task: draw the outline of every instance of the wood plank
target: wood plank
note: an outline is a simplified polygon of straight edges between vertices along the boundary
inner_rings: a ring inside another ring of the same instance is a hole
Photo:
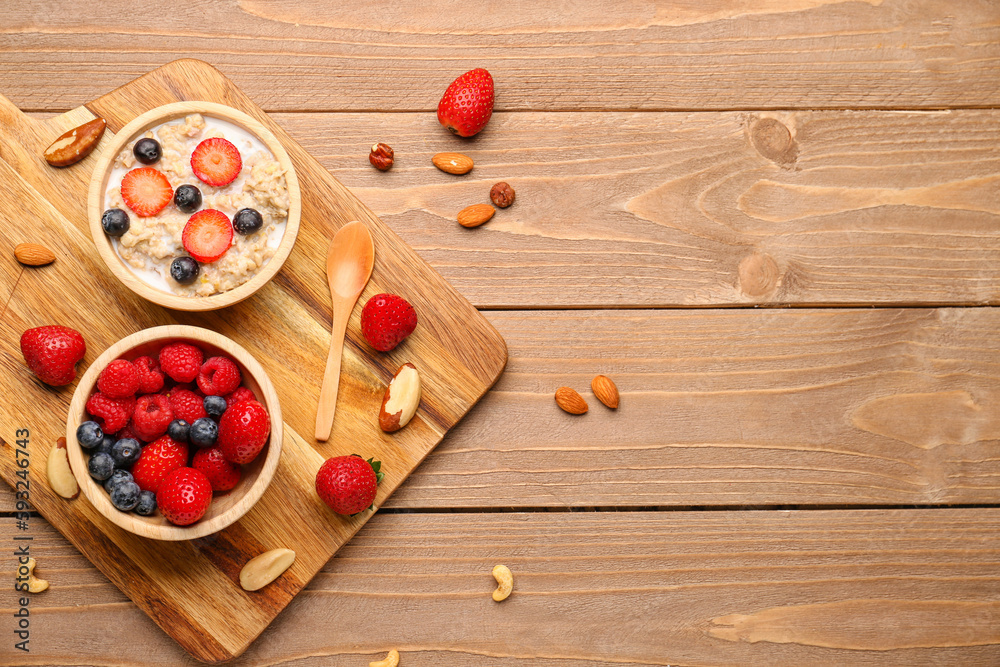
[[[281,114],[275,119],[477,306],[489,308],[790,304],[897,304],[1000,303],[1000,110],[936,113],[856,112],[734,113],[517,113],[496,115],[494,131],[471,140],[463,150],[477,162],[473,172],[460,178],[439,171],[429,163],[432,153],[455,149],[454,140],[437,134],[433,114]],[[454,223],[457,212],[471,203],[486,201],[492,183],[508,180],[517,192],[517,202],[479,229],[467,230]],[[366,153],[374,140],[393,145],[397,159],[391,172],[380,173],[369,166]],[[788,144],[775,144],[785,130]]]
[[[477,161],[474,171],[460,178],[441,172],[429,163],[434,152],[456,149],[455,140],[437,132],[434,114],[279,114],[274,120],[471,301],[481,308],[851,304],[1000,304],[1000,110],[966,110],[949,112],[656,113],[512,113],[495,115],[496,131],[474,139],[461,148]],[[468,230],[456,225],[456,213],[469,204],[487,200],[490,186],[501,179],[512,183],[518,200],[480,229]],[[396,163],[387,174],[373,170],[366,157],[373,141],[386,141],[395,149]],[[786,128],[795,136],[778,154],[764,141]]]
[[[235,665],[362,665],[398,648],[404,666],[446,665],[775,665],[834,664],[871,665],[996,664],[1000,659],[1000,508],[880,511],[795,511],[377,515],[330,563]],[[125,663],[196,665],[52,530],[38,520],[29,528],[39,573],[50,581],[50,590],[31,598],[31,664],[121,664],[126,646]],[[514,572],[514,593],[501,605],[491,601],[491,567],[502,561]],[[94,628],[127,628],[130,643],[94,641]],[[13,593],[0,595],[0,614],[13,614]],[[11,520],[1,520],[0,537],[10,545],[14,531]]]
[[[239,655],[369,516],[366,512],[350,518],[334,515],[315,494],[315,472],[327,456],[357,452],[382,459],[386,472],[375,501],[378,506],[492,384],[506,361],[505,346],[494,329],[436,273],[217,71],[191,59],[158,70],[91,104],[108,122],[107,137],[147,108],[181,98],[223,101],[250,113],[280,136],[295,166],[303,194],[303,217],[309,221],[297,238],[296,251],[278,279],[236,306],[202,315],[164,310],[128,291],[101,265],[84,214],[89,173],[86,161],[66,170],[53,170],[40,159],[41,149],[87,109],[39,122],[25,117],[0,98],[0,136],[8,177],[24,180],[24,190],[49,203],[40,216],[23,219],[22,228],[49,236],[59,260],[45,271],[24,271],[0,323],[0,393],[15,400],[0,402],[0,475],[13,487],[18,469],[14,449],[16,428],[30,429],[30,460],[42,464],[56,438],[65,432],[67,407],[75,387],[48,388],[32,376],[22,361],[16,342],[24,329],[57,322],[81,330],[88,344],[85,365],[111,344],[136,330],[167,323],[199,324],[235,339],[265,366],[281,398],[285,426],[281,462],[267,491],[246,515],[224,530],[197,541],[154,543],[116,527],[83,498],[67,502],[49,491],[41,466],[35,467],[31,495],[33,504],[106,575],[188,651],[202,660],[219,661]],[[375,352],[361,340],[356,311],[345,352],[338,414],[330,442],[316,446],[295,433],[313,433],[316,399],[329,343],[329,295],[322,264],[333,231],[352,219],[363,221],[373,236],[378,259],[364,299],[384,290],[405,294],[420,313],[421,329],[391,355]],[[399,354],[418,365],[426,383],[418,413],[404,431],[389,436],[378,429],[377,414],[386,382],[399,365]],[[295,549],[298,556],[279,586],[248,594],[237,583],[240,566],[275,543]],[[216,625],[218,618],[236,619],[230,624]],[[4,217],[19,217],[20,208]],[[257,346],[275,346],[272,353]]]
[[[511,357],[507,370],[487,397],[451,432],[383,506],[392,508],[617,507],[789,505],[912,505],[997,502],[1000,466],[994,451],[1000,434],[1000,309],[965,309],[492,312],[487,315],[508,342]],[[623,397],[615,413],[601,406],[589,393],[590,380],[599,372],[614,378]],[[579,389],[589,402],[590,413],[578,418],[562,413],[553,402],[554,389],[563,384]],[[0,492],[0,509],[11,509],[12,495]]]
[[[476,65],[489,68],[498,82],[498,107],[504,110],[830,108],[927,108],[998,105],[1000,98],[1000,9],[990,0],[954,4],[937,0],[770,0],[748,4],[713,0],[667,3],[592,1],[567,10],[560,4],[496,3],[470,11],[456,0],[436,4],[432,17],[421,2],[395,3],[391,12],[373,0],[337,6],[320,0],[224,3],[180,2],[167,13],[150,0],[114,1],[75,6],[73,11],[54,12],[44,3],[6,3],[0,10],[4,41],[0,57],[0,91],[28,110],[64,110],[83,103],[162,64],[181,57],[197,57],[217,65],[266,110],[431,110],[452,78]]]
[[[496,312],[488,315],[509,344],[510,362],[503,377],[486,398],[414,472],[386,506],[401,508],[510,507],[829,505],[996,503],[1000,486],[1000,465],[995,452],[1000,429],[1000,310],[991,308],[955,309]],[[593,399],[589,381],[600,372],[614,379],[622,395],[619,409],[610,411]],[[562,384],[578,389],[591,406],[585,416],[565,415],[555,404],[552,393]]]

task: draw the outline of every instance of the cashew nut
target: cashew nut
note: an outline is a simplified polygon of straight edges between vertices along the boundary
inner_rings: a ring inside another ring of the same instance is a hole
[[[511,594],[513,585],[513,577],[511,571],[504,565],[498,565],[493,568],[492,573],[498,584],[497,589],[493,592],[492,596],[495,601],[500,602],[504,600]]]
[[[28,591],[31,593],[39,593],[47,590],[49,586],[49,582],[35,577],[33,572],[36,566],[36,560],[33,558],[29,558],[27,566],[28,572]]]
[[[396,667],[399,663],[399,653],[395,650],[390,650],[388,653],[386,658],[380,661],[374,661],[369,663],[369,667]]]

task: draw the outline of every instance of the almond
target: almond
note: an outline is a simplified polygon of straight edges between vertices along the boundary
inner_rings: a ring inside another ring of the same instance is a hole
[[[555,401],[560,408],[568,413],[576,415],[583,414],[588,411],[588,405],[581,395],[573,389],[568,387],[559,387],[555,393]]]
[[[246,563],[240,573],[240,584],[243,589],[249,591],[256,591],[277,579],[282,574],[293,564],[296,555],[294,551],[286,548],[277,548],[260,554]]]
[[[432,158],[432,163],[441,170],[451,174],[460,175],[466,174],[473,169],[474,165],[473,160],[464,154],[451,152],[436,153]]]
[[[614,382],[609,378],[603,375],[598,375],[592,380],[591,387],[596,398],[607,407],[615,410],[619,404],[619,392]]]
[[[61,167],[69,166],[78,162],[86,157],[94,150],[101,138],[106,128],[106,121],[102,118],[98,118],[66,132],[53,142],[44,152],[44,157],[50,166]]]
[[[22,264],[30,266],[42,266],[51,263],[56,259],[54,253],[44,246],[32,243],[21,243],[16,246],[14,250],[15,258]]]
[[[78,496],[80,489],[70,467],[66,445],[66,440],[63,436],[57,439],[56,445],[51,448],[48,455],[46,466],[47,478],[51,489],[59,496],[66,499],[72,499]]]
[[[416,367],[411,363],[405,363],[399,368],[386,389],[379,414],[379,425],[382,430],[390,433],[404,428],[414,415],[420,402],[421,392],[420,379]]]
[[[486,222],[493,217],[495,210],[490,204],[476,204],[465,208],[458,214],[457,219],[460,225],[469,228],[476,227]]]

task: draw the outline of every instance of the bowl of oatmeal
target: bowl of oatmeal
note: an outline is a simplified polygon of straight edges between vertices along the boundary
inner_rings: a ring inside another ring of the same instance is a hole
[[[260,122],[237,109],[210,102],[177,102],[152,109],[125,125],[99,157],[91,181],[88,202],[89,224],[97,249],[110,270],[130,289],[150,301],[185,312],[213,310],[231,305],[251,296],[280,270],[295,243],[302,211],[298,182],[291,161],[278,139]]]

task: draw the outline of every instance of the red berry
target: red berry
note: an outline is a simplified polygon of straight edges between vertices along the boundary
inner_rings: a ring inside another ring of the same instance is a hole
[[[227,185],[236,179],[242,167],[242,160],[238,149],[234,144],[223,138],[210,138],[201,142],[193,151],[191,157],[191,164],[193,172],[200,180],[209,185],[218,187]]]
[[[41,381],[52,386],[63,386],[71,383],[76,377],[75,365],[83,358],[86,352],[86,345],[81,334],[70,328],[57,325],[50,325],[25,330],[20,339],[20,349],[29,368]]]
[[[177,382],[191,382],[197,377],[203,358],[203,353],[198,347],[184,342],[176,342],[163,347],[159,354],[159,361],[162,371]]]
[[[167,520],[176,525],[185,526],[196,522],[204,515],[211,503],[212,497],[212,486],[204,473],[193,468],[181,467],[167,474],[160,484],[156,492],[157,506]]]
[[[197,380],[198,388],[207,396],[222,396],[236,390],[242,380],[240,371],[236,364],[227,357],[218,356],[209,358],[201,367]]]
[[[362,311],[361,318],[362,333],[372,347],[383,352],[392,350],[404,339],[412,333],[417,324],[417,316],[414,309],[405,299],[393,294],[378,294],[367,301]]]
[[[118,431],[115,435],[116,440],[119,440],[129,438],[138,440],[142,440],[135,431],[131,419],[122,430]]]
[[[233,392],[225,396],[227,407],[231,407],[237,403],[249,400],[256,400],[256,397],[250,389],[246,387],[239,387]]]
[[[194,454],[192,467],[204,473],[211,485],[213,491],[228,491],[235,487],[241,478],[241,466],[226,460],[218,446],[207,449],[200,449]]]
[[[339,514],[352,515],[365,510],[371,506],[377,494],[378,477],[374,466],[380,462],[371,463],[356,455],[329,458],[320,468],[316,477],[316,490],[321,499],[332,509]]]
[[[123,359],[116,359],[109,363],[102,371],[99,377],[97,385],[100,391],[111,398],[123,398],[135,395],[139,388],[139,373],[132,363]]]
[[[97,422],[105,433],[114,433],[126,427],[133,414],[136,402],[135,397],[112,398],[100,392],[97,392],[90,396],[86,404],[86,410]]]
[[[131,471],[135,482],[141,489],[156,492],[162,480],[171,472],[186,465],[188,458],[188,449],[185,444],[176,441],[165,435],[142,448],[139,460],[134,464]]]
[[[445,127],[463,137],[472,136],[481,131],[491,118],[494,101],[494,84],[490,73],[485,69],[477,68],[463,74],[452,82],[439,102],[437,114],[439,122]]]
[[[219,433],[217,443],[226,459],[234,463],[247,464],[254,460],[266,443],[270,432],[270,419],[265,407],[256,401],[243,401],[227,408],[219,422]]]
[[[169,399],[174,415],[174,419],[182,419],[188,422],[189,425],[198,419],[208,416],[203,404],[203,398],[189,390],[181,388],[174,388],[169,395]]]
[[[127,172],[123,178],[121,184],[121,194],[124,202],[138,217],[148,217],[155,216],[169,204],[173,197],[173,190],[166,176],[159,171],[151,167],[144,167]]]
[[[157,362],[151,357],[147,356],[143,356],[136,359],[132,362],[137,372],[139,380],[138,392],[145,394],[158,392],[164,387],[164,376]]]
[[[152,441],[165,433],[174,416],[168,397],[161,394],[150,394],[141,397],[137,400],[132,420],[132,428],[142,441]]]
[[[220,211],[213,209],[204,209],[197,212],[190,217],[182,232],[182,242],[185,249],[196,261],[203,263],[209,263],[220,259],[228,250],[232,244],[233,234],[233,227],[228,217]]]

